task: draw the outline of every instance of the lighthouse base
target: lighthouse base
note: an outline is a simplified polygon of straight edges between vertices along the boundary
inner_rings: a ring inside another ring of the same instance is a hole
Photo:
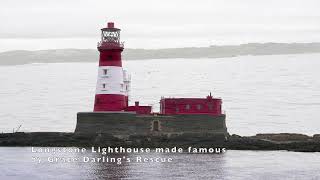
[[[79,112],[77,115],[77,125],[74,133],[87,134],[110,134],[117,137],[126,137],[134,135],[165,135],[169,136],[173,135],[190,134],[216,134],[227,136],[228,134],[225,122],[225,115],[216,116],[204,115],[176,115],[172,116],[160,115],[140,115],[135,113],[125,112]]]

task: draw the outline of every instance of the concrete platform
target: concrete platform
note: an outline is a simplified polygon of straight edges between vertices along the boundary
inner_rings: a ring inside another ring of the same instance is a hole
[[[199,133],[222,134],[226,135],[228,134],[225,122],[225,115],[218,116],[216,117],[208,115],[177,115],[173,116],[151,115],[139,115],[134,113],[120,112],[79,112],[77,115],[77,123],[75,133],[87,134],[98,133],[106,133],[114,135],[158,135],[156,134],[163,135],[179,134],[188,133]]]

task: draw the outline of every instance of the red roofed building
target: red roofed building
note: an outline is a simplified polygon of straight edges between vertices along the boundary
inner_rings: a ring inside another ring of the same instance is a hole
[[[162,98],[160,101],[160,114],[167,115],[188,114],[206,114],[216,116],[218,116],[222,114],[222,100],[218,98],[213,98],[210,92],[210,95],[205,98]]]

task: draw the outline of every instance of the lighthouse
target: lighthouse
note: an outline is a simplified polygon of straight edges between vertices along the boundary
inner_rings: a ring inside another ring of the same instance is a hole
[[[185,97],[181,98],[167,97],[162,97],[160,101],[160,112],[152,112],[152,105],[142,105],[137,99],[133,98],[135,104],[128,105],[130,85],[131,79],[127,72],[123,70],[122,63],[121,54],[124,49],[123,43],[120,42],[120,29],[116,28],[113,22],[109,22],[106,27],[101,29],[101,39],[97,47],[100,54],[99,63],[94,106],[94,112],[78,112],[75,133],[88,134],[99,134],[99,137],[104,134],[112,135],[118,138],[127,137],[131,138],[136,135],[144,137],[164,135],[167,137],[176,137],[186,134],[192,134],[203,135],[207,138],[209,133],[217,136],[213,139],[220,138],[225,139],[228,135],[225,121],[226,117],[222,110],[222,99],[213,97],[211,93],[205,98]]]
[[[101,39],[98,43],[97,48],[100,54],[99,59],[98,76],[97,80],[94,107],[94,111],[124,111],[128,106],[128,99],[130,84],[130,77],[127,73],[122,67],[122,63],[121,54],[124,48],[123,44],[120,40],[120,29],[116,28],[115,27],[113,22],[108,22],[107,27],[101,29]]]

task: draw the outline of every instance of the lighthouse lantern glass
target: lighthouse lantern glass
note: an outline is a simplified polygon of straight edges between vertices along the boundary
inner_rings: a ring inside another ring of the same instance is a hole
[[[101,38],[102,42],[111,43],[115,43],[119,44],[120,42],[120,30],[106,29],[104,30],[102,30],[102,35],[101,35],[102,37]]]

